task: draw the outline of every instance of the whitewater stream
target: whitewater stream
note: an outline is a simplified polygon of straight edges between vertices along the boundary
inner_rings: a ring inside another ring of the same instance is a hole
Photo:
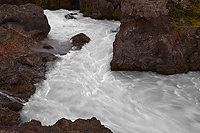
[[[150,72],[133,72],[129,71],[123,72],[111,72],[109,64],[112,58],[113,44],[115,36],[120,25],[120,21],[95,20],[88,17],[84,17],[77,11],[58,10],[54,11],[44,10],[51,26],[51,31],[47,37],[51,40],[55,40],[61,44],[68,41],[73,36],[79,33],[84,33],[90,37],[91,41],[78,51],[71,50],[67,55],[58,56],[59,60],[48,65],[48,71],[46,74],[46,80],[36,85],[37,87],[36,93],[32,96],[23,108],[21,115],[22,121],[29,121],[34,118],[41,121],[43,125],[53,125],[58,119],[63,118],[74,120],[78,118],[90,119],[91,117],[95,117],[100,120],[102,124],[109,128],[115,133],[200,133],[200,72],[191,72],[187,74],[181,74],[168,76],[164,76]],[[66,19],[64,16],[69,13],[78,13],[74,15],[77,19]]]

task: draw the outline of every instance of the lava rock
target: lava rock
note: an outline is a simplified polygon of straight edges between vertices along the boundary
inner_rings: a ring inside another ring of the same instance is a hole
[[[184,26],[184,28],[177,29],[172,23],[173,19],[173,7],[179,6],[177,2],[173,1],[163,0],[165,1],[151,0],[140,1],[138,0],[122,0],[121,7],[122,14],[121,21],[120,31],[117,33],[115,41],[113,45],[113,58],[111,62],[111,70],[122,70],[145,71],[153,71],[157,72],[161,74],[169,74],[184,73],[190,70],[199,70],[199,42],[198,44],[199,36],[199,28],[192,26]]]
[[[77,19],[77,18],[73,16],[78,14],[76,13],[70,13],[64,16],[66,19]]]
[[[12,36],[8,34],[17,34],[23,37],[27,38],[31,38],[40,36],[47,36],[50,30],[50,25],[49,25],[46,17],[43,12],[43,9],[40,7],[33,4],[19,5],[21,6],[11,5],[5,5],[5,4],[0,6],[0,26],[2,30],[4,28],[2,35],[0,35],[1,36],[6,35],[6,37]]]
[[[80,11],[85,15],[83,16],[87,16],[97,19],[112,19],[119,20],[121,17],[121,0],[79,0],[80,4]]]
[[[82,46],[85,46],[83,45],[89,42],[90,42],[90,38],[84,34],[83,33],[79,33],[81,34],[78,34],[74,36],[69,40],[71,40],[73,45],[75,45],[71,48],[75,47],[73,48],[77,48],[75,49],[78,50],[82,48]]]

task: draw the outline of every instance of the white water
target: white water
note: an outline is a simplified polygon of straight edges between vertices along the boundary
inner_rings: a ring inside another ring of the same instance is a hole
[[[86,118],[97,117],[105,126],[109,128],[115,133],[200,133],[200,110],[199,106],[200,96],[200,73],[198,72],[169,76],[163,76],[149,72],[111,72],[109,64],[112,57],[112,45],[116,33],[109,32],[118,28],[120,23],[116,21],[96,20],[89,18],[85,18],[80,14],[77,15],[78,20],[66,20],[63,16],[69,12],[65,10],[50,11],[46,10],[45,13],[48,17],[52,29],[49,35],[50,39],[57,40],[61,42],[68,41],[70,37],[81,32],[85,33],[91,38],[91,42],[85,45],[81,51],[73,51],[64,56],[60,56],[61,60],[57,61],[53,69],[47,73],[47,80],[37,85],[37,90],[21,112],[22,120],[27,121],[34,119],[40,120],[45,125],[52,125],[59,119],[63,117],[73,120],[80,118]]]

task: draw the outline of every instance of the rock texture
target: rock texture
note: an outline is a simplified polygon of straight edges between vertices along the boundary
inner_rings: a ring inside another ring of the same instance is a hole
[[[42,7],[42,8],[47,9],[58,9],[62,8],[64,9],[75,10],[79,9],[79,0],[0,0],[0,4],[10,4],[19,5],[28,3],[32,3]]]
[[[1,5],[0,8],[0,71],[0,115],[0,127],[17,126],[20,122],[20,118],[19,114],[14,111],[19,111],[31,95],[35,92],[35,88],[34,84],[45,78],[45,66],[47,62],[55,60],[55,56],[53,54],[33,51],[29,48],[35,45],[42,45],[42,42],[47,35],[50,30],[50,27],[41,7],[37,6],[33,4],[28,4],[19,6],[13,5]]]
[[[79,0],[80,5],[80,9],[82,13],[83,11],[84,16],[87,16],[98,19],[114,19],[119,20],[121,16],[121,4],[120,6],[121,0]]]
[[[83,33],[79,33],[81,34],[78,34],[74,36],[70,39],[72,41],[73,47],[72,48],[76,50],[79,50],[83,47],[81,46],[85,46],[83,45],[90,42],[90,38],[86,35]]]
[[[111,70],[123,70],[154,71],[163,74],[172,74],[188,72],[190,70],[200,70],[200,65],[199,60],[200,58],[199,29],[198,23],[194,24],[187,22],[184,18],[190,15],[190,16],[194,15],[189,11],[190,5],[198,4],[193,1],[188,1],[191,3],[188,5],[187,0],[182,1],[170,0],[133,0],[122,0],[121,7],[122,14],[120,30],[116,37],[113,47],[113,59],[111,62]],[[182,12],[182,15],[178,13],[175,12]],[[183,25],[177,25],[181,23]]]
[[[20,132],[21,133],[113,133],[107,128],[106,128],[102,125],[101,125],[100,121],[93,117],[93,118],[87,120],[79,119],[73,122],[70,120],[64,119],[64,118],[59,120],[57,123],[52,126],[46,127],[48,126],[42,126],[40,122],[35,120],[25,123],[22,124],[18,127],[10,129],[7,129],[1,130],[1,133],[5,133],[9,132],[16,133]]]

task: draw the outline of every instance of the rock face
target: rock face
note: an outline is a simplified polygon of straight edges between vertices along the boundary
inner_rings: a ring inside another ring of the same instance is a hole
[[[181,2],[168,0],[141,0],[143,1],[135,0],[122,0],[121,7],[122,14],[120,30],[116,37],[115,41],[113,45],[113,59],[111,62],[111,70],[123,70],[154,71],[163,74],[171,74],[188,72],[190,70],[200,70],[200,58],[199,29],[198,23],[192,24],[186,21],[187,15],[192,14],[187,10],[191,6],[185,3],[189,2],[186,0]],[[179,12],[182,12],[183,15],[180,15]],[[193,15],[195,19],[197,15]],[[198,3],[193,2],[194,5]],[[192,1],[190,1],[190,2],[192,6]],[[185,13],[183,14],[183,10]]]
[[[80,9],[82,13],[83,11],[84,16],[87,16],[98,19],[114,19],[119,20],[121,16],[121,4],[120,6],[121,0],[79,0],[80,5]]]
[[[10,4],[19,5],[28,3],[32,3],[42,7],[42,8],[49,9],[61,9],[59,8],[75,10],[79,9],[79,0],[0,0],[0,4]]]

